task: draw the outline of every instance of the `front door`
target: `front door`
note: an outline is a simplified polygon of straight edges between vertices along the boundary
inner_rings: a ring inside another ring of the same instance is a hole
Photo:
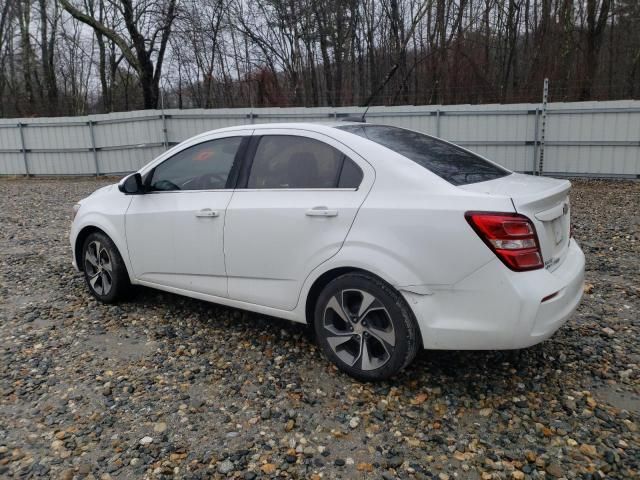
[[[371,166],[341,144],[322,134],[297,130],[272,129],[256,131],[252,140],[255,151],[245,188],[238,188],[228,206],[225,233],[225,246],[230,298],[279,309],[288,310],[295,308],[304,281],[312,270],[338,252],[373,182],[373,170]]]
[[[233,193],[230,176],[243,140],[242,133],[234,132],[234,136],[207,140],[182,150],[158,165],[151,171],[145,182],[149,192],[143,195],[134,196],[126,215],[126,229],[127,243],[135,277],[145,282],[223,297],[227,297],[227,285],[223,243],[224,226],[226,210]]]

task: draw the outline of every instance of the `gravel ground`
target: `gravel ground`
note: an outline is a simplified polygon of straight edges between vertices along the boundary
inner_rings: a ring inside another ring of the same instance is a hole
[[[574,233],[587,255],[587,293],[576,315],[550,340],[527,350],[509,352],[422,352],[411,367],[389,383],[361,384],[335,370],[318,352],[302,326],[142,288],[130,302],[111,307],[95,303],[79,274],[72,270],[67,236],[72,203],[109,181],[105,179],[0,179],[0,478],[48,477],[59,478],[284,478],[415,479],[640,478],[640,319],[640,183],[574,181]]]

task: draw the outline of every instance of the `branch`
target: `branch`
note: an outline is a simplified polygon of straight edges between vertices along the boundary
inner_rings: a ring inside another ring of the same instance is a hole
[[[127,41],[115,32],[94,18],[82,12],[68,2],[70,0],[59,0],[64,9],[73,17],[79,21],[91,27],[96,31],[101,33],[115,43],[120,49],[127,60],[133,68],[139,71],[139,63],[136,57],[128,46]]]
[[[156,69],[154,73],[154,81],[159,82],[167,43],[170,35],[172,24],[176,16],[175,6],[176,8],[176,0],[170,0],[170,1],[163,28],[163,32],[161,38],[156,65]]]
[[[417,26],[432,5],[432,1],[427,1],[421,5],[419,10],[417,11],[410,28],[401,46],[397,53],[397,58],[400,59],[406,52],[409,41],[415,34],[415,30]],[[396,60],[383,80],[379,85],[369,96],[362,106],[367,107],[384,88],[394,76],[399,67],[399,60]]]

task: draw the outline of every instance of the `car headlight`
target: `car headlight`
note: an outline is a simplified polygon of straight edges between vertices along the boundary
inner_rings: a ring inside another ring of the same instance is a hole
[[[78,203],[73,206],[72,218],[72,222],[74,220],[82,204]]]

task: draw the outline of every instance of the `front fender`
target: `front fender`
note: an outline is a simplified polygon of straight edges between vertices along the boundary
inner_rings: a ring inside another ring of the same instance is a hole
[[[78,237],[83,230],[90,227],[99,229],[105,233],[115,244],[126,266],[131,281],[134,282],[133,272],[128,253],[125,230],[125,214],[132,197],[122,195],[118,198],[110,199],[110,205],[105,212],[91,211],[91,202],[83,203],[72,225],[70,236],[70,240],[74,261],[76,258],[76,250]],[[76,268],[81,267],[76,264]]]

